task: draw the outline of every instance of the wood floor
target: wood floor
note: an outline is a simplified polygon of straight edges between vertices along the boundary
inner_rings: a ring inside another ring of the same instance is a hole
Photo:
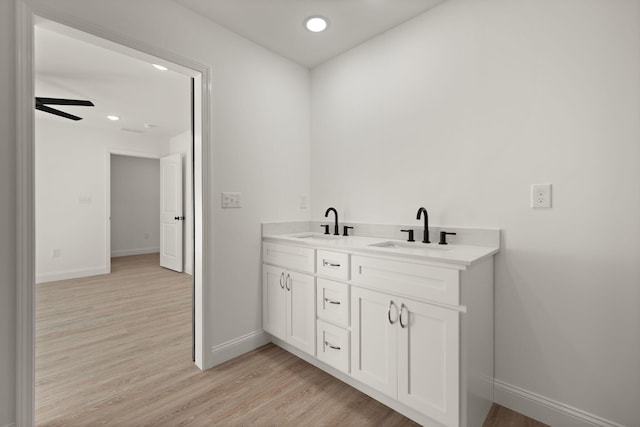
[[[264,346],[206,372],[199,371],[191,361],[191,291],[190,276],[169,271],[158,267],[158,255],[113,258],[112,275],[39,284],[36,293],[36,419],[39,426],[247,426],[413,426],[417,424],[316,368],[273,345]],[[484,427],[545,427],[543,425],[495,404]]]

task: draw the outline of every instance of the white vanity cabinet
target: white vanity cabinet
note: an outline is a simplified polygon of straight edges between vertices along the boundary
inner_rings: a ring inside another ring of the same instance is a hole
[[[458,311],[359,287],[352,287],[352,353],[351,374],[354,378],[447,426],[458,426],[459,390],[459,354]]]
[[[263,330],[307,353],[315,356],[316,335],[315,310],[315,277],[311,274],[300,273],[286,268],[292,266],[313,271],[315,253],[314,249],[268,243],[264,243],[263,248],[263,260],[281,265],[263,265]]]
[[[355,245],[352,249],[342,242],[332,251],[329,244],[297,244],[296,240],[272,238],[263,241],[263,329],[277,338],[277,344],[423,425],[431,427],[481,427],[493,401],[493,255],[499,249],[492,247],[481,249],[458,246],[457,253],[473,253],[458,260],[449,255],[419,257],[383,251],[375,252]],[[428,248],[429,253],[437,252],[439,248]]]

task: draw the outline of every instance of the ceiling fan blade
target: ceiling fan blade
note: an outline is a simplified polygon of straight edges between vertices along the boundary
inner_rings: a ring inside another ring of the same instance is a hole
[[[76,121],[81,120],[82,120],[82,118],[62,111],[37,103],[36,104],[35,108],[42,111],[59,116]]]
[[[83,100],[79,100],[58,98],[54,98],[36,97],[36,103],[39,104],[65,105],[80,106],[95,106],[91,101]]]

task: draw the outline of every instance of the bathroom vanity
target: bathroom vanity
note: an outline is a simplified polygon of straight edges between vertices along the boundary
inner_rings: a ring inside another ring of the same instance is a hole
[[[406,242],[399,239],[355,235],[346,237],[310,232],[276,234],[287,227],[269,227],[263,226],[262,256],[263,270],[263,327],[276,344],[425,426],[481,427],[493,401],[493,257],[499,250],[499,230],[483,230],[483,238],[478,239],[472,230],[460,230],[455,241],[447,245]],[[473,244],[462,244],[466,235]]]

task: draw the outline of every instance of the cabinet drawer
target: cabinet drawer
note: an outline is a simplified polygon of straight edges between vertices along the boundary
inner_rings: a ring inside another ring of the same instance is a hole
[[[349,310],[350,306],[349,293],[349,285],[319,278],[317,280],[317,314],[319,318],[344,327],[349,327]]]
[[[318,359],[335,368],[349,374],[349,344],[350,340],[349,331],[335,326],[319,320],[317,322],[317,355]]]
[[[408,262],[374,258],[354,255],[351,259],[351,279],[352,283],[402,296],[454,305],[459,305],[460,301],[459,294],[459,271],[455,269],[449,269]]]
[[[317,250],[317,259],[316,263],[317,267],[317,273],[320,275],[344,280],[348,280],[349,270],[349,254],[322,250]]]
[[[263,262],[276,265],[295,270],[314,273],[315,261],[315,249],[267,242],[263,242]]]

